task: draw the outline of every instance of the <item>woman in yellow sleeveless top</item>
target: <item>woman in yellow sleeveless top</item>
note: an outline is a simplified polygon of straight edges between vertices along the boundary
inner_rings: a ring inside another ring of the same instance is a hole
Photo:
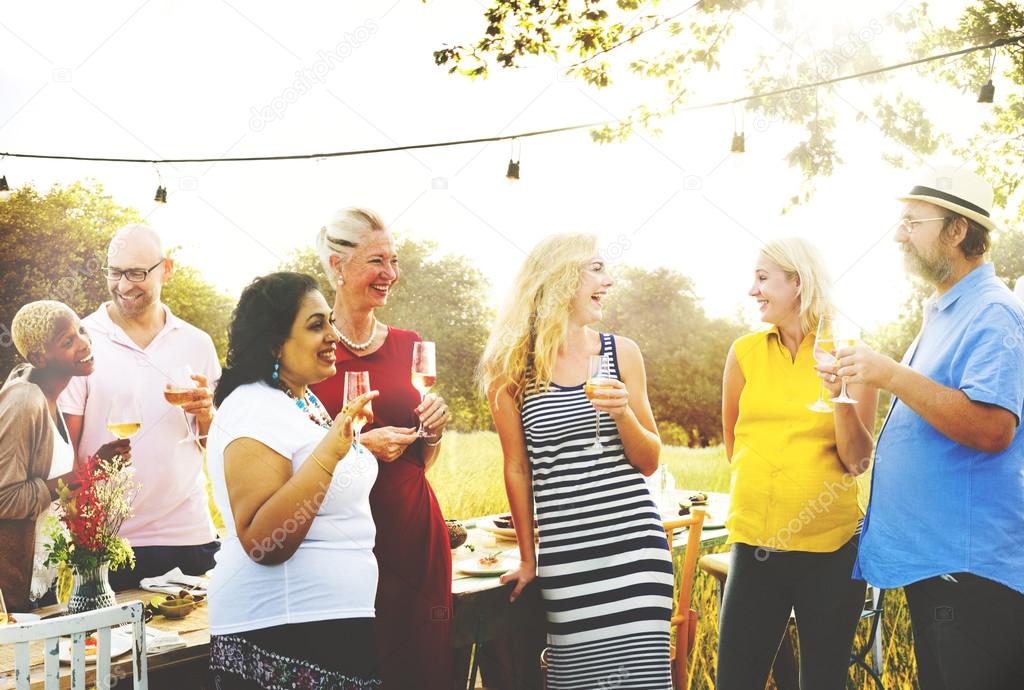
[[[728,353],[723,382],[723,430],[731,471],[731,505],[727,523],[733,558],[723,598],[716,690],[763,689],[792,609],[795,613],[800,637],[800,685],[807,690],[839,690],[844,687],[850,651],[865,594],[865,583],[851,579],[861,516],[854,477],[866,470],[871,459],[877,391],[849,383],[848,393],[858,404],[835,404],[833,413],[810,411],[823,383],[834,398],[841,385],[828,366],[817,372],[813,351],[818,319],[830,309],[831,283],[819,251],[803,239],[791,238],[764,245],[755,266],[750,295],[758,301],[762,320],[773,327],[738,338]]]

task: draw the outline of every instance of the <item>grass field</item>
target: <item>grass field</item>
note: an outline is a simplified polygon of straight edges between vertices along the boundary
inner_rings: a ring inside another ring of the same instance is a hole
[[[467,434],[447,433],[440,458],[428,475],[446,518],[460,519],[508,511],[503,484],[501,450],[496,434],[489,432],[475,432]],[[900,590],[887,593],[883,628],[885,636],[885,666],[883,680],[888,690],[913,690],[917,684],[908,613],[903,595]],[[714,686],[714,671],[717,658],[717,621],[718,613],[717,586],[713,579],[699,572],[694,588],[694,607],[701,615],[692,664],[692,690],[711,690]],[[673,474],[678,488],[728,492],[728,467],[723,448],[696,449],[665,447],[661,459]],[[870,681],[863,672],[851,672],[848,688],[872,688]],[[862,646],[867,627],[865,623],[858,634],[857,647]]]

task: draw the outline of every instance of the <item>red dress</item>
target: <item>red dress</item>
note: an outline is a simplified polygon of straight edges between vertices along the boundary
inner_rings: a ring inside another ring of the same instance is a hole
[[[379,582],[376,599],[377,655],[385,690],[448,690],[452,687],[449,633],[452,615],[450,539],[439,505],[425,475],[423,440],[412,443],[400,457],[390,463],[378,461],[379,475],[369,497],[377,532],[375,550],[379,568]],[[414,410],[420,403],[420,395],[411,383],[412,348],[419,336],[412,331],[390,328],[381,349],[360,358],[339,342],[337,349],[337,375],[311,387],[333,418],[342,408],[344,371],[369,371],[370,388],[381,392],[372,402],[375,422],[362,431],[382,426],[415,427],[420,423]]]

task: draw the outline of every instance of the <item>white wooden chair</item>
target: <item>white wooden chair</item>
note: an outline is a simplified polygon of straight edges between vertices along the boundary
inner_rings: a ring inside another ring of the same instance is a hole
[[[88,686],[106,690],[118,680],[111,677],[111,628],[130,623],[133,630],[132,669],[134,690],[148,690],[147,666],[142,602],[132,601],[92,611],[41,621],[0,626],[0,645],[13,645],[15,654],[15,690],[29,690],[31,684],[30,673],[30,643],[42,640],[44,645],[45,690],[56,690],[60,688],[59,636],[71,635],[71,690],[86,690],[86,667],[85,644],[87,633],[97,631],[97,648],[94,685]]]

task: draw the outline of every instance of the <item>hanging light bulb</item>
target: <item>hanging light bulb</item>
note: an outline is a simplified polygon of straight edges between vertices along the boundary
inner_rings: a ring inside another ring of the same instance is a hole
[[[12,194],[5,176],[0,176],[0,201],[4,201],[8,199]]]
[[[740,117],[738,119],[736,106],[734,103],[733,108],[734,130],[730,151],[733,153],[745,153],[745,137],[744,128],[745,112],[741,111]]]
[[[994,99],[994,93],[995,91],[993,82],[990,80],[981,86],[977,101],[979,103],[993,103]]]
[[[517,153],[516,146],[517,140],[513,137],[511,144],[511,151],[506,173],[506,178],[509,180],[516,180],[520,179],[521,144]]]
[[[988,80],[980,89],[977,101],[979,103],[993,103],[995,90],[992,78],[994,71],[994,66],[996,51],[991,49],[989,76]]]
[[[167,192],[166,188],[162,186],[158,186],[154,199],[157,203],[167,203]]]

